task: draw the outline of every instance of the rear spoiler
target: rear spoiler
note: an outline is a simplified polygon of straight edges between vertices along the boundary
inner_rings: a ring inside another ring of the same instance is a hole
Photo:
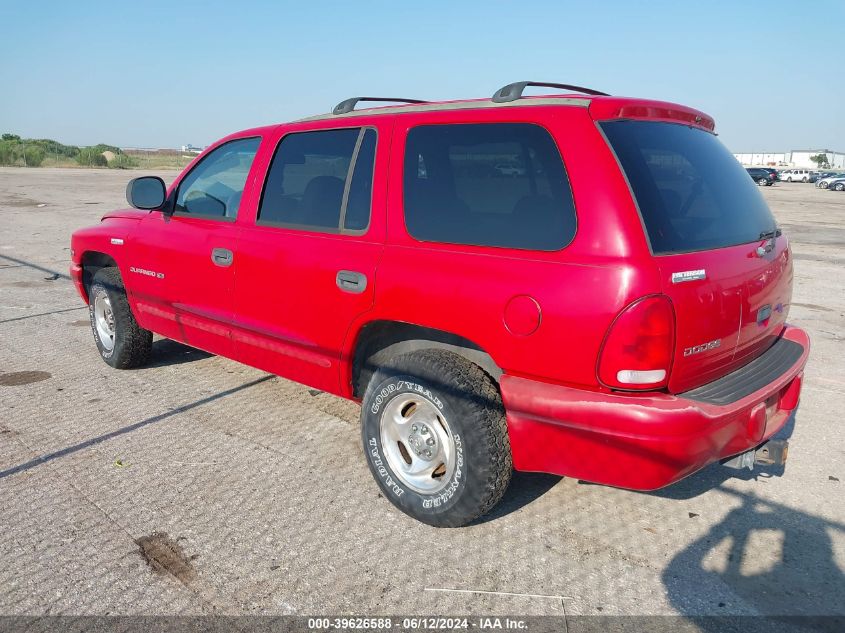
[[[682,123],[715,133],[715,123],[713,118],[703,112],[677,104],[668,102],[623,98],[604,98],[591,100],[589,111],[594,120],[628,119],[660,121]]]

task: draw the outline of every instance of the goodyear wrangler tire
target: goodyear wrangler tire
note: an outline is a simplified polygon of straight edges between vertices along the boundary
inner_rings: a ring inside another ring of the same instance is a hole
[[[497,387],[491,378],[477,366],[450,352],[439,350],[427,350],[400,356],[376,372],[369,384],[362,403],[362,435],[364,450],[371,472],[386,497],[403,512],[427,524],[439,527],[456,527],[464,525],[484,514],[497,504],[508,486],[512,471],[512,462],[504,409]]]
[[[99,270],[95,275],[88,290],[89,302],[89,314],[94,338],[101,356],[106,363],[115,368],[126,369],[141,366],[148,361],[152,346],[152,332],[141,328],[137,323],[131,311],[120,274],[117,268],[110,267]]]

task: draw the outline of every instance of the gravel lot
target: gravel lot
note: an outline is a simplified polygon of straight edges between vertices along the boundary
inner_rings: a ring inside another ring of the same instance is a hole
[[[156,341],[152,367],[122,372],[110,369],[98,358],[84,307],[67,276],[70,232],[97,221],[104,211],[123,205],[125,183],[138,173],[98,170],[2,168],[0,180],[0,614],[678,614],[845,614],[845,432],[840,411],[845,410],[845,194],[818,190],[811,185],[782,183],[762,191],[792,242],[797,270],[790,319],[810,332],[814,344],[785,472],[741,472],[713,466],[663,491],[644,495],[550,476],[517,474],[501,506],[480,522],[462,529],[436,530],[405,517],[380,496],[363,460],[354,404],[166,340]]]

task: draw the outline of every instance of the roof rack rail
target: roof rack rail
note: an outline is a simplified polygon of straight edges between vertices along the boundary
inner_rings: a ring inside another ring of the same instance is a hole
[[[566,84],[526,81],[509,84],[499,89],[493,96],[492,101],[498,103],[502,103],[514,101],[522,98],[524,89],[529,86],[557,88],[567,90],[574,90],[585,94],[599,96],[610,96],[606,93],[592,89]]]
[[[380,97],[371,97],[364,96],[360,97],[355,97],[347,99],[337,104],[331,112],[335,115],[345,114],[353,111],[358,103],[363,101],[374,102],[396,102],[414,104],[427,103],[423,100],[402,98]]]

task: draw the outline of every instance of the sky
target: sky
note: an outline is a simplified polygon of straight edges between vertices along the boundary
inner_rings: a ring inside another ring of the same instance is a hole
[[[734,152],[828,149],[845,152],[845,72],[829,70],[828,64],[841,65],[845,32],[842,0],[790,1],[619,2],[422,0],[412,1],[220,1],[132,2],[0,0],[0,131],[82,145],[105,143],[126,147],[203,146],[233,131],[325,112],[346,97],[361,95],[398,96],[435,100],[486,97],[507,83],[523,80],[548,81],[582,85],[614,94],[674,101],[712,114],[722,141]]]

